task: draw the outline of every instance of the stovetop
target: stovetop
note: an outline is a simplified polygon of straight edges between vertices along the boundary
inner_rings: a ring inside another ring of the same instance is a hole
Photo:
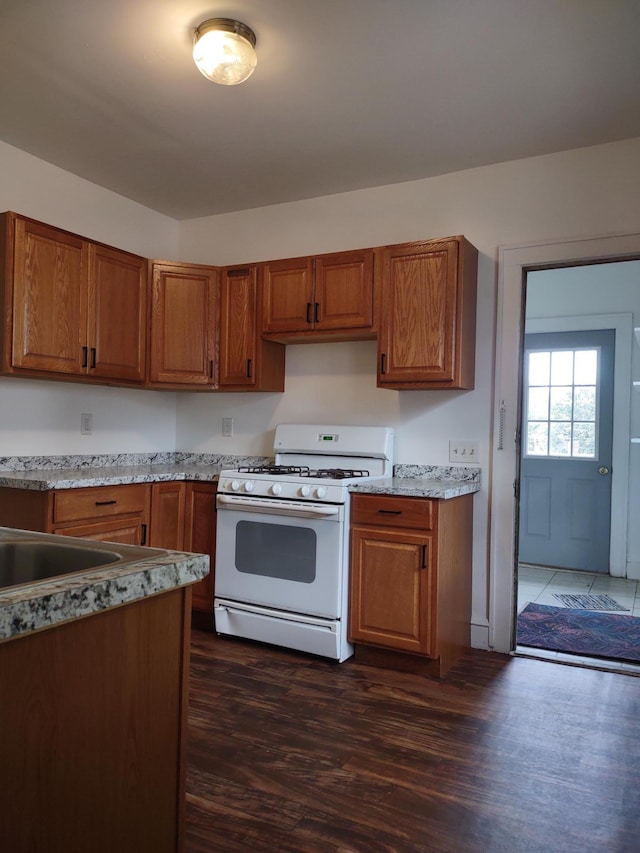
[[[221,471],[217,492],[265,498],[345,503],[348,499],[348,485],[366,479],[377,479],[390,475],[392,468],[393,432],[389,427],[334,426],[280,424],[276,429],[274,445],[275,459],[273,464]]]
[[[287,466],[275,465],[256,468],[251,467],[222,471],[218,482],[218,493],[249,495],[258,498],[272,498],[298,500],[319,501],[325,503],[345,503],[348,498],[348,485],[366,479],[373,479],[367,469],[356,469],[312,468],[307,466]]]
[[[370,472],[364,469],[340,468],[324,468],[312,469],[307,466],[265,465],[252,467],[239,467],[238,474],[264,474],[276,476],[299,477],[304,478],[338,480],[366,478],[370,476]]]

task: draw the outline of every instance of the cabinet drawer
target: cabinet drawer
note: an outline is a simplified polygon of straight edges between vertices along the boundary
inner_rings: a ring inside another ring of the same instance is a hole
[[[435,521],[436,511],[433,501],[428,499],[373,495],[354,494],[352,498],[351,519],[352,523],[391,527],[401,527],[418,528],[422,530],[431,530]]]
[[[54,524],[82,519],[110,516],[133,513],[146,513],[148,502],[148,486],[144,484],[83,488],[58,491],[54,497]]]

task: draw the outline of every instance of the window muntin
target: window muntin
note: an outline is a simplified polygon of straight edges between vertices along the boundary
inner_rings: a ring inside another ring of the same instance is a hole
[[[597,435],[598,384],[600,348],[576,349],[555,349],[527,351],[526,375],[524,452],[527,457],[547,457],[585,459],[595,459],[597,455]]]

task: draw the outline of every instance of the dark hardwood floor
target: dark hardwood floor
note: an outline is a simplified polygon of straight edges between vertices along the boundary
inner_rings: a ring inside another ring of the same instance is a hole
[[[482,652],[470,652],[443,680],[371,667],[351,660],[339,665],[300,654],[193,631],[185,853],[330,853],[425,852],[517,853],[521,851],[635,853],[640,850],[640,678]]]

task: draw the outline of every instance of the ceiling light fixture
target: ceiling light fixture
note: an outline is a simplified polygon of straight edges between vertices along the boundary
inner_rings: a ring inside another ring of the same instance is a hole
[[[255,51],[256,37],[252,30],[244,24],[235,20],[226,18],[213,18],[201,23],[194,31],[193,60],[202,74],[211,81],[225,85],[233,85],[243,82],[254,72],[257,62],[257,56]]]

